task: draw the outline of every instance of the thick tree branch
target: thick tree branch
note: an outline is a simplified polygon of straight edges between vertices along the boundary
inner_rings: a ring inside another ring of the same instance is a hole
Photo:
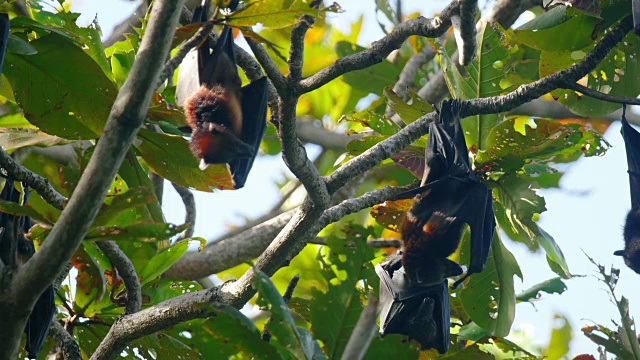
[[[309,16],[302,16],[299,22],[295,25],[293,27],[290,38],[291,42],[288,64],[289,70],[288,80],[291,87],[295,87],[302,77],[302,71],[304,56],[304,39],[306,33],[316,20]]]
[[[91,360],[112,359],[119,355],[129,342],[144,336],[164,329],[179,323],[198,318],[205,318],[215,314],[216,306],[213,301],[225,302],[225,299],[220,297],[217,289],[210,289],[187,294],[171,299],[133,314],[123,316],[113,324],[107,335],[91,357]]]
[[[109,187],[137,131],[145,119],[150,100],[162,66],[161,59],[166,58],[174,34],[182,1],[159,0],[154,4],[148,25],[130,75],[116,98],[103,133],[71,199],[40,249],[26,264],[16,270],[10,280],[5,278],[4,283],[10,282],[9,294],[2,299],[11,299],[12,304],[0,307],[0,323],[12,330],[0,346],[0,358],[15,358],[26,319],[40,294],[49,286],[71,257],[84,237],[102,204]],[[9,272],[1,275],[8,276]]]
[[[163,275],[169,278],[175,278],[189,280],[194,280],[217,273],[255,258],[261,254],[291,218],[294,214],[292,210],[236,235],[206,246],[204,250],[197,252],[188,252]]]
[[[98,241],[96,244],[109,260],[118,273],[122,278],[124,282],[126,290],[126,296],[125,315],[134,313],[140,310],[142,305],[142,298],[141,285],[137,274],[131,261],[118,246],[114,241]]]
[[[63,359],[68,360],[81,360],[82,358],[80,349],[78,345],[75,341],[73,337],[67,332],[57,319],[54,318],[50,329],[48,335],[51,338],[56,342],[56,347],[59,353]]]
[[[396,26],[390,34],[379,40],[372,43],[370,48],[359,53],[341,58],[332,65],[301,81],[300,86],[300,92],[304,93],[312,91],[348,72],[366,68],[381,62],[394,50],[398,49],[407,38],[412,35],[418,35],[428,37],[437,37],[443,34],[451,25],[451,16],[457,14],[459,5],[458,1],[454,1],[443,10],[437,18],[431,19],[420,17],[406,21]]]
[[[459,16],[453,16],[451,20],[454,28],[454,34],[458,45],[459,59],[459,64],[462,66],[466,66],[472,61],[475,56],[476,46],[476,35],[475,18],[477,6],[477,0],[459,0],[460,3]]]
[[[4,169],[9,176],[14,180],[23,182],[33,189],[46,201],[51,205],[60,210],[63,209],[67,199],[54,189],[46,178],[34,173],[18,164],[0,147],[0,168]]]
[[[250,38],[246,38],[247,43],[267,75],[267,76],[274,86],[279,95],[283,95],[287,88],[286,81],[284,76],[272,60],[262,45],[257,43]]]

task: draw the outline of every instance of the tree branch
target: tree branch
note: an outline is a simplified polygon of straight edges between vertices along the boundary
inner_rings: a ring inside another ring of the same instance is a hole
[[[166,57],[174,34],[182,1],[158,0],[153,7],[148,25],[131,72],[114,103],[102,136],[68,204],[38,252],[28,261],[13,273],[2,272],[2,277],[14,275],[11,279],[2,279],[6,285],[10,280],[9,296],[3,296],[2,300],[11,301],[10,305],[0,306],[0,323],[11,329],[0,347],[0,358],[15,358],[26,319],[39,296],[63,268],[71,257],[83,239],[94,219],[125,155],[145,117],[154,90],[152,86],[158,78],[162,64],[161,60]]]
[[[194,280],[214,274],[255,258],[261,254],[291,218],[294,214],[292,210],[236,235],[206,246],[204,250],[197,252],[188,252],[163,275],[170,278]]]
[[[195,227],[196,219],[196,208],[195,199],[193,193],[189,189],[185,188],[173,183],[172,185],[181,198],[185,207],[186,212],[185,219],[185,223],[189,224],[187,229],[186,229],[180,234],[179,239],[184,239],[189,238],[193,236]]]
[[[114,241],[97,241],[96,244],[109,260],[118,273],[122,278],[124,282],[126,291],[126,296],[125,315],[134,313],[140,310],[142,305],[142,298],[141,285],[137,274],[131,261],[118,246]]]
[[[457,13],[459,5],[458,1],[452,1],[440,14],[436,19],[429,19],[420,17],[406,21],[400,24],[388,35],[377,41],[373,42],[370,48],[362,52],[338,59],[334,64],[301,81],[300,86],[300,93],[306,93],[315,90],[345,73],[366,68],[381,62],[394,50],[398,49],[407,38],[412,35],[418,35],[428,37],[437,37],[443,34],[451,25],[451,16]]]
[[[349,339],[341,358],[343,360],[360,360],[365,356],[372,340],[378,329],[377,323],[377,312],[379,301],[371,291],[367,297],[368,304],[367,305],[362,312]]]
[[[73,337],[69,334],[55,317],[53,318],[52,323],[49,331],[48,336],[56,342],[56,346],[63,359],[68,360],[81,360],[82,358],[80,349],[78,345],[75,341]]]
[[[7,175],[16,181],[20,181],[26,183],[31,188],[35,190],[45,201],[59,210],[63,209],[67,199],[54,189],[46,178],[34,173],[18,164],[0,147],[0,167],[6,171]]]
[[[601,100],[613,103],[625,104],[630,105],[640,105],[640,99],[636,98],[632,98],[623,96],[616,96],[607,94],[597,91],[576,83],[568,82],[561,87],[578,92],[579,92],[590,97]]]

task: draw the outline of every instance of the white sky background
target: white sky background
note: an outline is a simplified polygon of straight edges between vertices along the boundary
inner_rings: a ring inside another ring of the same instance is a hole
[[[526,330],[528,342],[524,347],[529,349],[531,344],[547,345],[556,312],[570,319],[574,332],[574,339],[571,345],[570,357],[583,353],[596,354],[596,346],[580,333],[580,328],[598,323],[614,329],[611,319],[620,322],[615,305],[610,301],[604,285],[595,278],[596,269],[587,259],[583,251],[607,268],[613,264],[622,270],[616,296],[629,298],[631,314],[640,316],[640,295],[637,284],[639,276],[625,266],[621,258],[612,255],[613,251],[623,248],[622,227],[630,204],[626,161],[619,123],[614,123],[604,137],[613,145],[603,158],[583,158],[570,167],[562,180],[560,189],[542,191],[548,211],[542,214],[539,225],[552,235],[563,251],[572,274],[588,276],[565,281],[569,289],[562,295],[545,295],[534,307],[529,304],[518,304],[513,331]],[[259,157],[244,189],[236,191],[209,193],[196,192],[197,216],[195,235],[210,239],[223,235],[230,225],[241,225],[244,218],[256,218],[268,211],[280,196],[274,182],[282,181],[287,171],[280,156]],[[96,13],[105,38],[110,34],[114,26],[129,16],[138,5],[135,1],[112,0],[107,2],[91,0],[74,0],[73,10],[82,13],[79,23],[85,25],[92,21]],[[330,14],[331,22],[347,33],[351,23],[364,13],[364,25],[360,35],[359,44],[366,46],[383,35],[376,21],[373,0],[363,1],[338,1],[346,12],[339,14]],[[503,242],[514,254],[522,269],[525,280],[515,279],[517,293],[541,282],[557,276],[548,268],[543,250],[532,255],[525,246],[511,241],[503,235]],[[163,210],[168,221],[177,224],[184,222],[184,208],[179,198],[170,185],[166,183]],[[419,11],[427,18],[444,7],[449,1],[430,1],[426,7],[423,0],[404,0],[404,14]],[[308,148],[311,157],[318,153],[316,148]],[[485,1],[480,1],[481,10],[488,9]]]

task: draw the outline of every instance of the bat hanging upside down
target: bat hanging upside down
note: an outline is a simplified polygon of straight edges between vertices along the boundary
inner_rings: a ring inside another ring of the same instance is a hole
[[[465,228],[465,223],[469,225],[471,236],[471,257],[468,271],[466,275],[454,283],[454,288],[472,274],[483,270],[487,260],[495,228],[495,223],[491,193],[487,186],[476,178],[469,162],[468,151],[460,121],[460,104],[457,100],[444,101],[438,120],[431,123],[427,148],[425,154],[426,162],[424,176],[420,187],[404,194],[416,196],[412,206],[405,216],[400,228],[404,245],[402,263],[404,270],[412,282],[419,284],[438,284],[448,277],[462,275],[462,269],[458,264],[448,258],[458,247]]]
[[[190,147],[195,156],[200,160],[200,168],[204,170],[210,164],[228,164],[236,190],[243,187],[258,151],[266,126],[267,98],[267,81],[265,77],[255,81],[242,88],[236,64],[232,29],[225,26],[215,46],[212,51],[208,38],[195,50],[189,53],[181,65],[176,92],[176,102],[185,109],[185,115],[191,135]],[[208,0],[202,6],[196,7],[192,22],[206,21]],[[195,75],[194,68],[198,70]]]
[[[614,255],[623,257],[626,265],[640,275],[640,134],[628,122],[625,116],[626,106],[623,106],[622,125],[621,132],[624,140],[627,157],[631,199],[631,209],[626,217],[623,234],[625,245],[624,250],[615,251]]]

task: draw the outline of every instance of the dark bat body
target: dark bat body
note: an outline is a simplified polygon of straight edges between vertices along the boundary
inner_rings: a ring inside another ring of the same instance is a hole
[[[640,135],[627,121],[623,111],[621,132],[625,143],[625,147],[627,155],[631,200],[631,209],[626,218],[623,234],[625,245],[624,250],[615,251],[614,255],[622,256],[627,266],[636,272],[640,274]]]
[[[449,347],[449,337],[450,319],[448,285],[446,280],[432,286],[422,286],[411,282],[402,268],[396,269],[396,264],[400,263],[399,254],[395,257],[376,266],[376,272],[380,278],[380,331],[381,335],[392,334],[401,334],[420,342],[422,350],[436,348],[441,354],[446,353]]]
[[[0,14],[0,75],[2,72],[2,68],[4,57],[6,50],[9,32],[10,28],[10,24],[9,19],[7,14]]]
[[[181,66],[176,93],[177,103],[184,107],[186,117],[191,133],[190,149],[200,161],[200,168],[204,169],[210,164],[228,163],[236,189],[243,187],[258,151],[259,145],[266,128],[267,96],[267,81],[264,77],[242,88],[236,64],[233,37],[231,28],[225,27],[212,51],[208,37],[195,52],[190,53]],[[193,22],[204,21],[206,17],[206,5],[195,10]],[[193,71],[193,67],[197,68],[197,76]],[[198,81],[193,80],[194,74]]]
[[[495,228],[495,223],[491,193],[485,184],[476,179],[469,162],[468,151],[460,122],[460,103],[454,100],[443,102],[439,120],[430,124],[429,139],[425,154],[426,160],[425,172],[420,187],[405,195],[417,194],[411,208],[404,218],[400,228],[404,244],[402,264],[410,280],[418,284],[437,284],[449,277],[463,274],[460,266],[448,258],[458,247],[465,228],[465,223],[469,225],[471,233],[471,258],[467,274],[455,283],[454,288],[470,275],[483,270],[487,260]]]
[[[25,263],[36,252],[32,242],[24,237],[31,227],[31,219],[25,216],[16,216],[0,212],[0,258],[5,265],[15,267]],[[54,288],[50,285],[38,299],[29,317],[25,328],[26,338],[25,349],[30,359],[36,358],[42,349],[55,312]],[[29,195],[28,188],[23,184],[22,203],[20,199],[21,195],[15,188],[12,179],[6,179],[5,185],[0,195],[2,200],[26,205]]]

